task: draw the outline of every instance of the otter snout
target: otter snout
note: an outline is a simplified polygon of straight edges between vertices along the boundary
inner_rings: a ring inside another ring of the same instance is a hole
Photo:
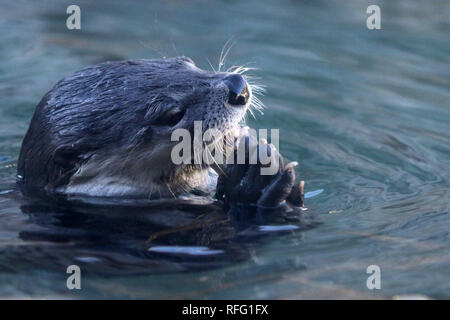
[[[234,106],[241,106],[247,104],[249,97],[249,93],[247,84],[244,78],[239,74],[231,74],[223,79],[224,83],[228,86],[229,92],[228,103]]]

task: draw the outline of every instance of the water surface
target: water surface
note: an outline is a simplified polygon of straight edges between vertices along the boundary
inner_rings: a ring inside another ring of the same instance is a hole
[[[76,1],[82,12],[82,31],[68,31],[65,26],[65,2],[38,1],[16,1],[2,4],[0,12],[0,140],[0,296],[19,298],[256,298],[294,299],[303,298],[390,298],[396,295],[421,294],[434,298],[450,298],[449,200],[450,172],[450,108],[449,27],[450,5],[448,1],[264,1],[244,1],[151,1]],[[61,78],[87,65],[108,60],[184,55],[191,57],[202,68],[216,67],[221,49],[230,38],[235,44],[227,58],[225,67],[244,64],[258,69],[251,72],[267,89],[263,101],[267,107],[263,114],[247,121],[254,128],[280,128],[280,150],[288,159],[299,161],[297,175],[307,181],[309,211],[303,216],[268,216],[258,220],[225,215],[214,205],[113,206],[100,203],[74,206],[23,198],[15,187],[16,164],[21,142],[36,105],[44,94]],[[382,30],[371,31],[365,27],[366,9],[369,4],[379,4],[382,11]],[[66,266],[78,264],[82,270],[82,291],[69,291],[66,287]],[[371,291],[366,288],[366,267],[374,264],[381,267],[383,289]]]

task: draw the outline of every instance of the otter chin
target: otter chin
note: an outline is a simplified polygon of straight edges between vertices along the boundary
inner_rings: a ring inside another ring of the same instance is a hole
[[[252,100],[252,89],[242,74],[230,72],[211,72],[198,68],[191,59],[184,57],[150,60],[142,59],[103,63],[85,68],[61,80],[45,95],[37,106],[29,128],[23,141],[18,164],[18,184],[24,193],[57,193],[78,195],[147,198],[171,197],[207,187],[211,179],[208,166],[191,164],[175,165],[171,160],[171,151],[175,142],[171,141],[171,133],[176,129],[182,128],[192,132],[195,121],[202,121],[203,130],[215,129],[229,139],[233,140],[239,130],[239,126]]]

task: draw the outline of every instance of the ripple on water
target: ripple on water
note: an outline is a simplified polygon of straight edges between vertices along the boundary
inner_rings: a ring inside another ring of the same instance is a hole
[[[197,256],[212,255],[223,254],[224,252],[223,250],[219,250],[211,249],[207,247],[197,246],[154,246],[150,248],[147,250],[154,252],[172,254],[183,254]]]

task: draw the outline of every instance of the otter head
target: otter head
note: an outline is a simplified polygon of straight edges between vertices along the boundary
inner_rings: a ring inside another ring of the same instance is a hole
[[[217,72],[210,72],[198,68],[191,59],[184,57],[163,60],[169,65],[157,70],[156,75],[159,86],[152,88],[150,97],[144,118],[144,130],[150,125],[153,143],[150,144],[151,150],[159,141],[161,147],[168,145],[173,146],[169,142],[174,131],[178,129],[185,129],[190,133],[193,143],[195,131],[200,128],[201,133],[208,131],[215,133],[206,144],[210,144],[225,136],[231,136],[235,133],[239,123],[243,118],[252,100],[251,88],[244,77],[240,73]],[[164,150],[163,155],[168,154]]]
[[[44,97],[37,108],[22,146],[18,169],[19,183],[23,186],[43,188],[48,191],[101,196],[135,196],[139,197],[168,196],[204,186],[207,173],[206,165],[174,164],[171,160],[171,151],[175,143],[170,138],[175,129],[185,129],[194,135],[194,123],[201,121],[201,130],[215,129],[224,136],[233,135],[252,102],[252,89],[240,72],[209,72],[196,67],[191,59],[184,57],[167,59],[151,60],[132,60],[104,63],[83,69],[57,83]]]

